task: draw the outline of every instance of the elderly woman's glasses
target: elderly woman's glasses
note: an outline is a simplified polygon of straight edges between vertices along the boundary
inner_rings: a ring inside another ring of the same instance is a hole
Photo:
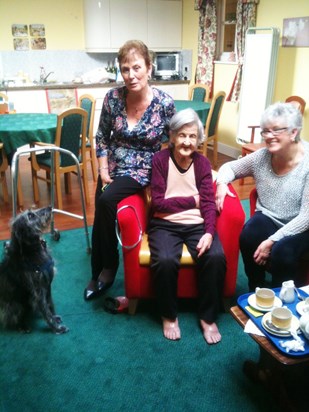
[[[284,131],[288,130],[288,127],[284,127],[284,128],[273,129],[267,130],[263,130],[260,132],[262,137],[266,137],[270,135],[274,136],[278,136],[284,132]]]

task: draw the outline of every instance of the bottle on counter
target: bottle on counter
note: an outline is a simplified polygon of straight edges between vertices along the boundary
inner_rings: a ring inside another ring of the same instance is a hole
[[[116,82],[123,82],[123,77],[122,77],[119,65],[118,59],[116,57],[114,64],[114,66],[116,70]]]

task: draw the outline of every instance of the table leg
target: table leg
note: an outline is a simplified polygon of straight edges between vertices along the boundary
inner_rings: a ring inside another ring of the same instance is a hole
[[[284,377],[284,365],[280,364],[261,347],[260,348],[260,357],[258,363],[250,360],[245,361],[243,367],[243,371],[248,378],[254,382],[262,384],[268,392],[269,391],[276,401],[282,411],[291,412],[297,412],[298,408],[293,404],[288,394]]]

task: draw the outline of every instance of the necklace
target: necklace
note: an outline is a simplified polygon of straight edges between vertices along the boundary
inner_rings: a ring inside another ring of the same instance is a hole
[[[149,89],[145,97],[141,102],[137,102],[134,104],[135,103],[131,99],[127,99],[127,112],[129,116],[131,115],[136,121],[140,120],[143,114],[149,105],[152,99],[152,91],[150,90]],[[130,100],[131,100],[131,103],[130,104]]]

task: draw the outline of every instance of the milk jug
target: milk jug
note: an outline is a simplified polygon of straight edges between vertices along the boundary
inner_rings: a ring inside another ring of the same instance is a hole
[[[279,294],[280,299],[285,303],[290,303],[294,302],[295,298],[295,287],[293,279],[282,283],[282,287]]]

